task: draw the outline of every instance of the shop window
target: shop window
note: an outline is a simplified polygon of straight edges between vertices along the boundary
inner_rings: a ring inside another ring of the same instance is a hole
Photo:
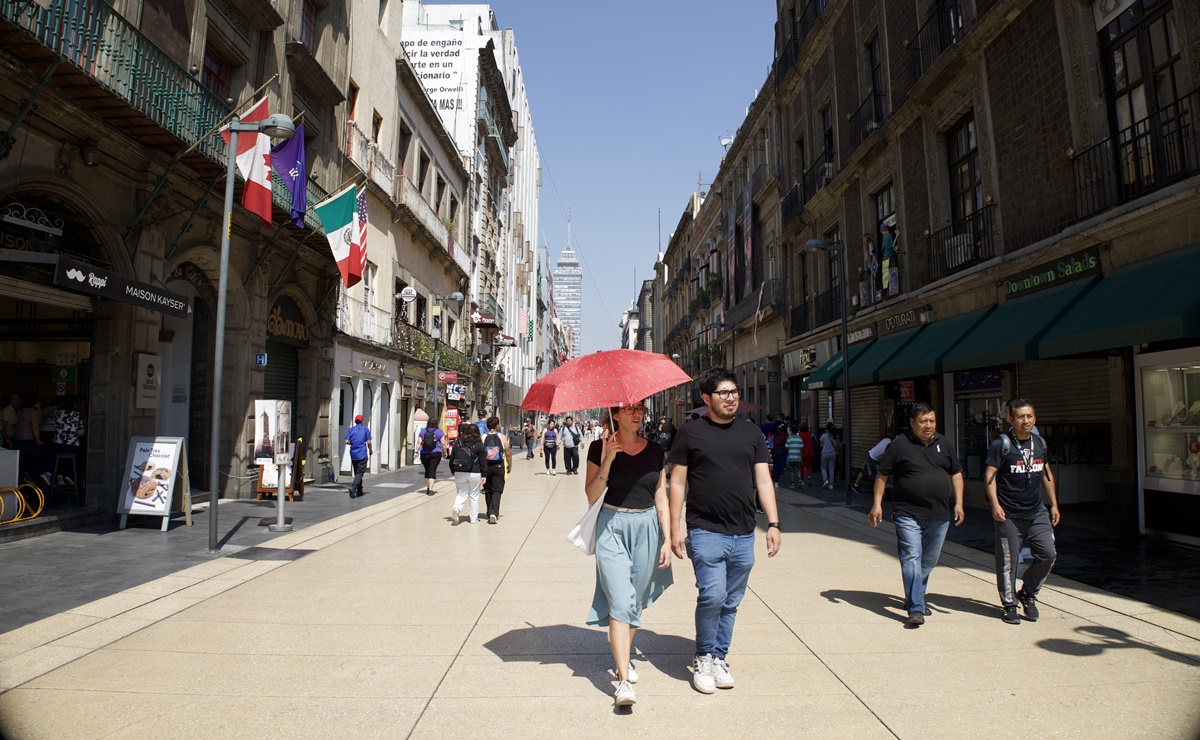
[[[963,471],[964,478],[970,480],[982,480],[986,454],[992,440],[1000,434],[1003,420],[1002,401],[998,389],[995,395],[956,396],[955,407],[958,435],[956,445]]]
[[[951,217],[954,222],[962,222],[982,208],[982,191],[976,128],[972,111],[948,130],[946,136],[949,171],[951,210]]]

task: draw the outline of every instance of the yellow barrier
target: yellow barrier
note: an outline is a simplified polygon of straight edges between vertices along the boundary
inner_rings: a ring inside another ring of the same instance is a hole
[[[33,484],[26,483],[16,487],[0,487],[0,523],[11,523],[35,518],[39,516],[45,506],[45,498],[40,488]],[[6,519],[7,505],[11,502],[17,510],[11,519]],[[36,502],[36,507],[30,504],[31,500]],[[25,497],[29,495],[29,501]],[[11,499],[7,498],[11,494]]]

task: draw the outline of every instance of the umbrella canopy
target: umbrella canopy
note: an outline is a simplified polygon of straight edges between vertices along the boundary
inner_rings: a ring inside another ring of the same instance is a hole
[[[665,355],[630,349],[618,349],[598,352],[576,358],[562,365],[532,385],[521,405],[522,409],[552,414],[581,409],[632,405],[656,393],[690,381],[691,377]]]
[[[736,414],[746,414],[758,411],[762,408],[755,404],[744,401],[740,401]],[[700,415],[706,415],[708,412],[708,406],[701,406],[685,412],[685,415],[693,414]]]

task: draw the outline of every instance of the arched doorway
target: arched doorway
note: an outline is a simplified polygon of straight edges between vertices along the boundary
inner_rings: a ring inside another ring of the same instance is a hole
[[[187,457],[192,486],[201,490],[209,490],[209,447],[212,413],[212,389],[216,293],[205,272],[191,262],[183,262],[176,266],[165,282],[168,288],[192,299],[193,313],[189,319],[165,316],[159,339],[160,354],[164,357],[163,391],[160,396],[160,420],[157,431],[164,436],[181,436],[187,438]]]

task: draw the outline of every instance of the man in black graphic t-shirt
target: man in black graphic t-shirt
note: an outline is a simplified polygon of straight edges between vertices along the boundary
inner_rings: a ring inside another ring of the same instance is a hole
[[[1016,606],[1020,603],[1028,620],[1036,621],[1039,615],[1036,598],[1056,559],[1053,529],[1059,522],[1056,492],[1044,441],[1033,431],[1036,419],[1032,403],[1025,399],[1016,399],[1007,403],[1012,429],[994,440],[989,448],[985,464],[986,491],[995,523],[995,556],[997,584],[1003,609],[1002,620],[1008,624],[1020,625]],[[1022,546],[1028,546],[1034,559],[1025,571],[1021,591],[1016,591],[1017,569]],[[1050,503],[1049,512],[1043,502],[1043,490]]]
[[[688,557],[693,565],[699,591],[695,615],[696,631],[693,684],[700,693],[711,694],[718,688],[731,689],[735,684],[725,659],[730,646],[737,608],[745,593],[754,562],[755,510],[756,497],[767,518],[766,545],[768,556],[773,558],[780,545],[780,528],[765,439],[755,425],[735,420],[740,396],[733,372],[715,367],[700,379],[699,386],[709,414],[679,428],[667,461],[672,466],[669,497],[672,548],[678,558]],[[685,498],[687,503],[686,528],[679,526]]]

